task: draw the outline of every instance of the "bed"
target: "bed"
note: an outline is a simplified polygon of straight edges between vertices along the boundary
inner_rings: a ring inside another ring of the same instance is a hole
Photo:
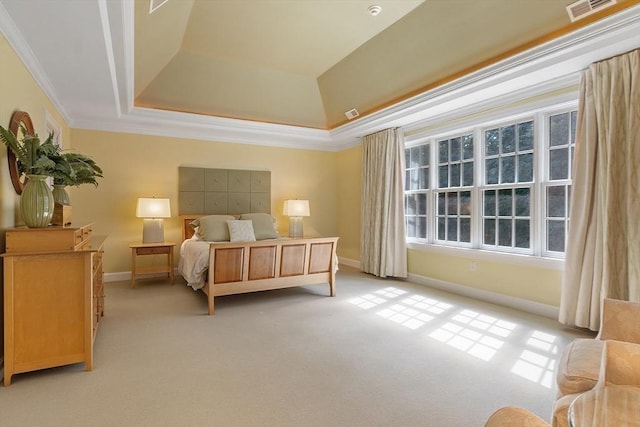
[[[201,239],[195,232],[192,226],[193,221],[202,217],[202,215],[181,215],[182,239],[180,250],[179,271],[193,290],[202,289],[207,296],[208,304],[208,315],[214,315],[215,297],[220,296],[324,283],[328,283],[330,296],[335,296],[335,272],[337,268],[336,248],[338,237],[309,238],[277,238],[246,242],[212,242]]]

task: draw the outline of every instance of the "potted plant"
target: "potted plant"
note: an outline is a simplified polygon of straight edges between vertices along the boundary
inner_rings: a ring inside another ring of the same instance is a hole
[[[29,135],[26,130],[21,124],[20,131],[22,137],[20,141],[13,132],[0,126],[0,139],[15,156],[17,160],[19,172],[25,174],[27,179],[24,190],[20,199],[20,208],[24,222],[29,227],[46,227],[50,222],[53,214],[54,200],[52,192],[45,180],[55,167],[55,162],[50,158],[57,152],[58,148],[53,142],[53,133],[42,143],[37,134]]]
[[[92,184],[97,187],[98,183],[97,178],[103,177],[101,168],[96,164],[94,160],[82,154],[71,152],[63,152],[57,151],[49,157],[55,164],[49,175],[53,177],[53,192],[55,202],[65,205],[71,205],[70,198],[65,188],[68,186],[78,186],[84,184]]]

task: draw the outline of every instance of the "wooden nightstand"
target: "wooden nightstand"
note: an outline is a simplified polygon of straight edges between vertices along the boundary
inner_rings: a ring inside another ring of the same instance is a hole
[[[173,251],[176,244],[171,242],[163,242],[159,243],[133,243],[128,246],[132,249],[132,264],[131,287],[135,289],[135,281],[138,276],[160,273],[167,273],[172,285],[174,277],[173,258]],[[143,267],[137,267],[137,261],[135,257],[145,255],[163,255],[167,254],[167,260],[166,264],[162,265]]]

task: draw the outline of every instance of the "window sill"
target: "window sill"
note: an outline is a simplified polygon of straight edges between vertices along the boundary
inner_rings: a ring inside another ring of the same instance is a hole
[[[506,253],[469,248],[446,246],[426,243],[408,242],[406,247],[409,249],[424,252],[429,252],[453,256],[504,263],[556,270],[564,270],[564,259],[537,256],[520,254]]]

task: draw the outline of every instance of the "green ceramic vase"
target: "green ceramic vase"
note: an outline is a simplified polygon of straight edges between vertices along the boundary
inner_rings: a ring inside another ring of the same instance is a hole
[[[20,199],[20,208],[23,219],[27,227],[32,228],[40,228],[47,227],[50,223],[53,215],[54,207],[54,198],[51,190],[46,181],[47,176],[43,175],[27,175],[27,181]]]
[[[54,198],[54,202],[64,205],[71,205],[71,200],[65,185],[58,184],[54,184],[52,192]]]

